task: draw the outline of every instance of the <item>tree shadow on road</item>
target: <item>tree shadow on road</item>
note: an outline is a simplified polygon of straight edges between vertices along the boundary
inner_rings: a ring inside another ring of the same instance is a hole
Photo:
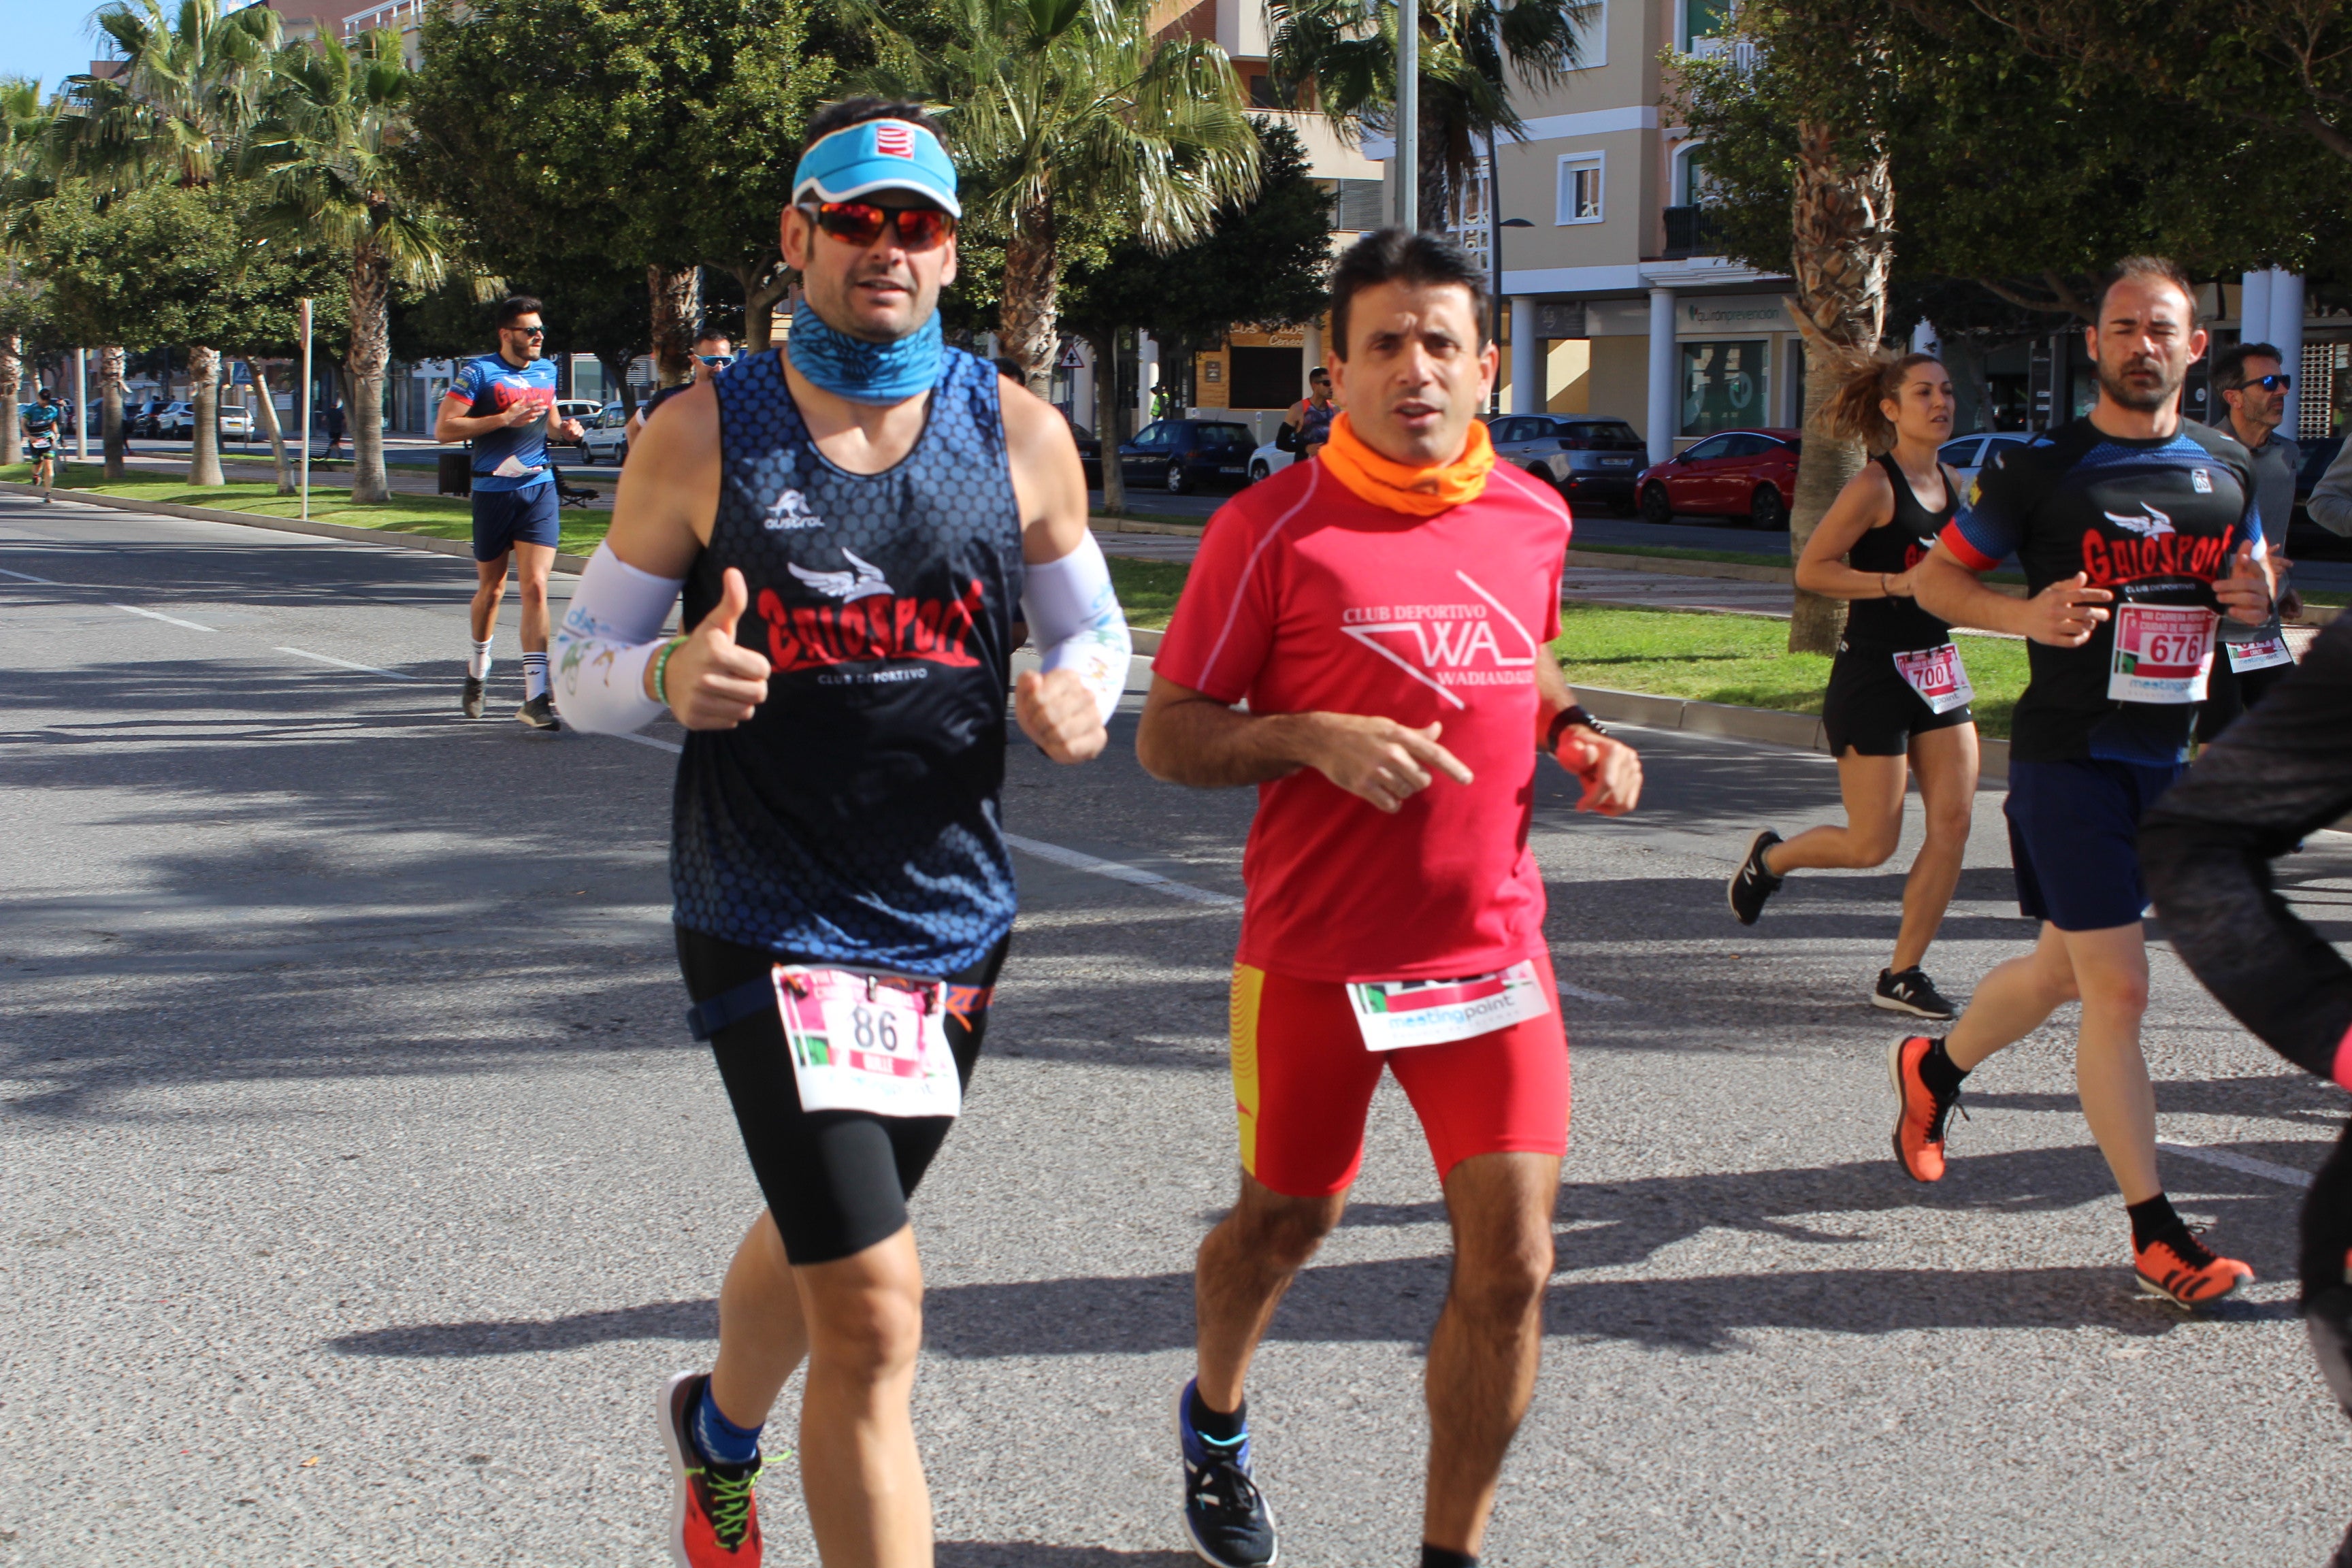
[[[937,1568],[1187,1568],[1199,1563],[1192,1554],[1168,1551],[1123,1551],[1096,1547],[1054,1545],[1034,1542],[940,1542],[935,1547]]]
[[[1879,1163],[1564,1184],[1557,1211],[1559,1273],[1547,1305],[1548,1333],[1708,1354],[1739,1349],[1748,1330],[1787,1330],[1874,1335],[1921,1330],[2102,1327],[2131,1335],[2274,1320],[2293,1314],[2285,1304],[2226,1301],[2192,1318],[2137,1294],[2120,1248],[2114,1267],[1788,1267],[1787,1244],[1832,1249],[1885,1240],[1853,1229],[1856,1216],[1906,1210],[1969,1211],[1985,1216],[2052,1213],[2113,1197],[2112,1185],[2094,1150],[2079,1149],[1990,1155],[1960,1163],[1944,1184],[1923,1192]],[[1192,1344],[1192,1277],[1188,1270],[1159,1274],[940,1285],[926,1295],[926,1343],[931,1353],[961,1358],[1158,1352]],[[1308,1268],[1285,1300],[1268,1338],[1300,1342],[1425,1342],[1449,1285],[1450,1258],[1440,1254]],[[713,1301],[664,1301],[541,1321],[503,1320],[383,1328],[331,1341],[343,1353],[429,1358],[549,1352],[630,1339],[709,1340],[717,1330]],[[2267,1276],[2288,1269],[2294,1201],[2275,1184],[2225,1170],[2200,1170],[2175,1186],[2191,1210],[2219,1209],[2234,1247]],[[1759,1255],[1754,1269],[1687,1278],[1579,1279],[1584,1273],[1637,1268],[1668,1247],[1723,1229],[1753,1234]],[[1362,1205],[1355,1223],[1405,1225],[1444,1220],[1441,1205]]]

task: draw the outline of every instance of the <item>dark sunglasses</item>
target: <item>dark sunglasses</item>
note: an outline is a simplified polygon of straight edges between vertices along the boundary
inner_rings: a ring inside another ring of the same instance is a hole
[[[528,337],[543,338],[546,334],[546,330],[543,326],[530,327],[510,326],[502,330],[519,332]]]
[[[2282,392],[2291,389],[2293,377],[2289,374],[2282,373],[2249,379],[2241,384],[2251,387],[2260,387],[2266,391]]]
[[[924,207],[889,208],[867,202],[849,202],[800,205],[812,215],[818,227],[839,240],[861,247],[871,247],[887,227],[894,227],[899,246],[912,252],[932,249],[955,234],[956,219],[940,209]]]

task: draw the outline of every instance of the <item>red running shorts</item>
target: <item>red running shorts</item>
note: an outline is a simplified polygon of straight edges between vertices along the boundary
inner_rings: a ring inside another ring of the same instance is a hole
[[[1493,1152],[1563,1153],[1571,1102],[1569,1052],[1549,954],[1533,959],[1554,1007],[1545,1016],[1469,1039],[1376,1053],[1366,1047],[1341,984],[1297,980],[1236,963],[1231,988],[1231,1059],[1243,1168],[1261,1184],[1287,1196],[1321,1198],[1346,1191],[1360,1172],[1368,1109],[1384,1067],[1393,1071],[1417,1113],[1442,1182],[1465,1158]]]

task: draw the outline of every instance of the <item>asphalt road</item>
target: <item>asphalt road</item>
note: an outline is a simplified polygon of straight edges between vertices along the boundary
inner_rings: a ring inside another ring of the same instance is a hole
[[[661,1376],[709,1356],[719,1270],[758,1201],[715,1075],[682,1027],[663,872],[671,756],[659,745],[521,731],[513,627],[501,633],[494,722],[457,717],[466,563],[412,552],[2,499],[0,521],[0,1564],[654,1564],[667,1486],[650,1410]],[[1579,1079],[1542,1384],[1507,1475],[1486,1558],[1493,1564],[2114,1564],[2218,1560],[2317,1567],[2352,1512],[2352,1450],[2289,1311],[2296,1173],[2315,1166],[2346,1105],[2253,1045],[2160,953],[2150,1037],[2175,1201],[2263,1275],[2245,1300],[2194,1320],[2132,1292],[2120,1208],[2074,1107],[2065,1032],[2051,1029],[1978,1073],[1945,1184],[1916,1188],[1888,1160],[1884,1048],[1897,1029],[1862,1001],[1896,921],[1895,873],[1811,876],[1790,887],[1754,931],[1730,921],[1721,885],[1754,823],[1791,829],[1832,814],[1831,765],[1793,752],[1632,730],[1648,757],[1649,799],[1622,823],[1580,817],[1547,775],[1535,824]],[[1188,1371],[1190,1254],[1234,1188],[1234,1136],[1222,1049],[1232,905],[1084,868],[1090,856],[1231,899],[1250,800],[1157,786],[1137,770],[1125,718],[1107,761],[1065,771],[1016,746],[1005,816],[1021,837],[1024,913],[969,1111],[915,1205],[931,1291],[919,1410],[947,1568],[1179,1568],[1171,1401]],[[1445,1287],[1447,1242],[1434,1177],[1402,1097],[1383,1090],[1350,1218],[1282,1309],[1252,1390],[1262,1475],[1298,1565],[1405,1565],[1418,1533],[1422,1346]],[[1933,972],[1957,992],[2021,945],[1991,790]],[[2288,865],[2297,900],[2352,936],[2352,841],[2326,834]],[[788,1466],[763,1488],[773,1563],[814,1560]]]

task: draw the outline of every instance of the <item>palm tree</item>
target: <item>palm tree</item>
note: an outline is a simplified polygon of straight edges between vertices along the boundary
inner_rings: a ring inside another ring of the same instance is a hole
[[[1216,45],[1186,39],[1154,40],[1148,26],[1149,0],[944,0],[945,42],[926,47],[885,26],[883,65],[866,79],[875,89],[942,106],[966,181],[965,210],[1005,234],[1006,248],[998,333],[1003,352],[1024,365],[1031,389],[1044,395],[1059,340],[1057,299],[1063,258],[1057,238],[1064,226],[1077,222],[1125,227],[1157,247],[1174,247],[1204,233],[1220,205],[1253,195],[1258,180],[1257,144],[1231,63]]]
[[[13,252],[32,203],[47,193],[47,183],[40,177],[38,159],[47,119],[35,79],[0,77],[0,268],[5,268],[0,288],[12,291],[21,286]],[[11,329],[0,334],[0,465],[17,463],[22,458],[20,423],[15,412],[22,395],[22,344],[20,333]]]
[[[1419,0],[1419,95],[1416,209],[1423,227],[1435,227],[1462,208],[1464,195],[1477,183],[1482,150],[1496,136],[1518,139],[1525,123],[1509,99],[1509,78],[1534,90],[1557,85],[1579,62],[1579,31],[1596,8],[1587,0],[1524,0],[1506,7],[1488,0]],[[1366,121],[1392,125],[1396,99],[1397,9],[1391,0],[1268,0],[1270,67],[1278,83],[1292,91],[1311,88],[1311,103],[1349,134],[1360,133]]]
[[[233,169],[240,140],[251,123],[281,27],[277,14],[264,4],[224,13],[218,0],[181,0],[175,14],[167,14],[161,0],[111,0],[94,15],[99,28],[116,47],[123,65],[113,76],[72,76],[66,83],[67,103],[54,123],[52,158],[60,170],[83,175],[103,191],[119,192],[158,178],[189,188],[207,187]],[[222,484],[218,450],[217,407],[220,353],[211,346],[189,345],[188,366],[195,409],[190,482],[200,485]]]
[[[307,238],[347,254],[353,448],[353,500],[381,501],[391,496],[383,465],[381,415],[389,351],[388,294],[395,278],[430,287],[446,275],[451,245],[436,215],[408,198],[395,183],[394,163],[414,81],[394,34],[371,30],[351,45],[323,37],[315,50],[297,44],[278,52],[265,120],[255,129],[247,151],[247,169],[267,183],[273,198],[257,220],[266,231]]]

